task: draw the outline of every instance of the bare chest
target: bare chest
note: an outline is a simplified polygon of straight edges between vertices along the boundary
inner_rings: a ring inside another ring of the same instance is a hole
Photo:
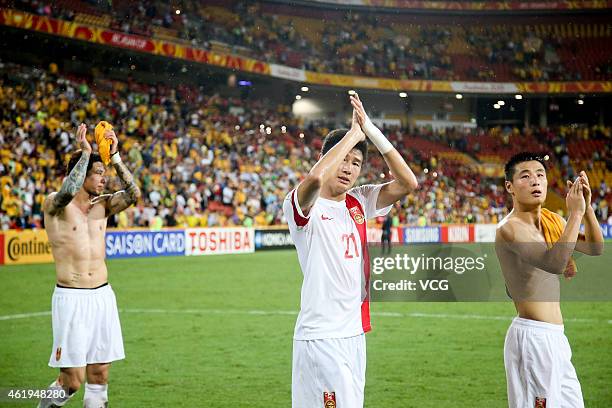
[[[96,205],[87,211],[84,211],[73,204],[69,204],[62,213],[46,221],[46,229],[52,245],[56,249],[61,247],[68,246],[74,248],[93,245],[99,243],[103,243],[106,230],[107,219],[106,219],[104,207],[100,205]]]

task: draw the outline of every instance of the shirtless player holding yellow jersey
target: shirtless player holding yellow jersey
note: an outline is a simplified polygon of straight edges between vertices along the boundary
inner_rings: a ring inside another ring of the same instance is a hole
[[[57,283],[52,300],[53,346],[49,365],[60,369],[60,376],[50,385],[48,394],[57,397],[40,400],[39,407],[43,408],[64,406],[85,380],[84,408],[99,408],[107,406],[107,392],[108,372],[111,362],[124,358],[123,342],[115,296],[108,282],[108,276],[105,260],[105,237],[107,218],[127,208],[138,200],[140,192],[131,174],[119,156],[117,138],[113,130],[106,131],[104,137],[112,141],[110,151],[112,164],[126,188],[113,194],[103,194],[106,184],[105,167],[99,154],[93,152],[86,135],[87,127],[83,123],[78,128],[76,137],[79,150],[72,155],[68,167],[68,175],[64,180],[60,191],[51,193],[44,202],[44,215],[45,225],[55,262]]]

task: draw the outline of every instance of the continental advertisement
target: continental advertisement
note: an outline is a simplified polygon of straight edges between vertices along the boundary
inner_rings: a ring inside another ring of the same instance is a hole
[[[457,93],[512,94],[516,93],[533,94],[596,93],[612,93],[612,81],[546,82],[497,83],[485,82],[468,82],[421,80],[401,80],[388,78],[365,77],[313,72],[269,63],[241,56],[217,53],[193,47],[180,43],[113,31],[106,28],[65,21],[11,9],[0,9],[0,25],[29,30],[115,47],[171,58],[186,60],[233,70],[270,76],[298,82],[347,88],[387,90],[391,91]]]
[[[45,230],[26,230],[20,231],[10,230],[5,232],[1,235],[0,244],[3,240],[3,254],[0,255],[0,261],[3,260],[4,264],[23,264],[46,263],[53,262],[51,247]]]

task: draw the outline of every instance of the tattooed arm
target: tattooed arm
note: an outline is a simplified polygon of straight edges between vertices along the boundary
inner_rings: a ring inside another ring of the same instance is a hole
[[[105,137],[112,139],[111,152],[111,160],[115,169],[125,188],[126,189],[115,192],[108,200],[106,207],[106,213],[107,217],[118,213],[136,203],[141,195],[140,189],[136,184],[132,175],[126,166],[121,160],[118,151],[118,141],[114,131],[111,130],[106,133]]]
[[[127,187],[123,190],[121,190],[114,193],[107,202],[107,216],[111,216],[120,212],[137,202],[141,194],[139,188],[134,181],[132,175],[127,168],[122,162],[119,162],[113,165],[123,183]]]
[[[86,134],[87,128],[85,124],[81,124],[78,128],[76,137],[79,146],[82,150],[81,157],[62,184],[62,186],[59,192],[50,194],[45,200],[43,206],[44,210],[53,216],[58,214],[70,203],[77,192],[81,189],[87,173],[87,168],[92,149],[86,138]]]

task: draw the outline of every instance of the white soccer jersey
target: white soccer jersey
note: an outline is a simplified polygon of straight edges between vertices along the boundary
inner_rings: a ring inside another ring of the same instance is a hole
[[[288,223],[291,235],[297,249],[300,266],[304,276],[301,294],[301,308],[295,327],[294,340],[308,340],[351,337],[371,330],[368,297],[369,263],[367,248],[366,219],[386,215],[392,206],[376,210],[376,203],[382,184],[361,186],[348,190],[345,201],[335,201],[318,197],[306,218],[297,201],[297,189],[292,190],[286,197],[283,204],[283,210]]]

